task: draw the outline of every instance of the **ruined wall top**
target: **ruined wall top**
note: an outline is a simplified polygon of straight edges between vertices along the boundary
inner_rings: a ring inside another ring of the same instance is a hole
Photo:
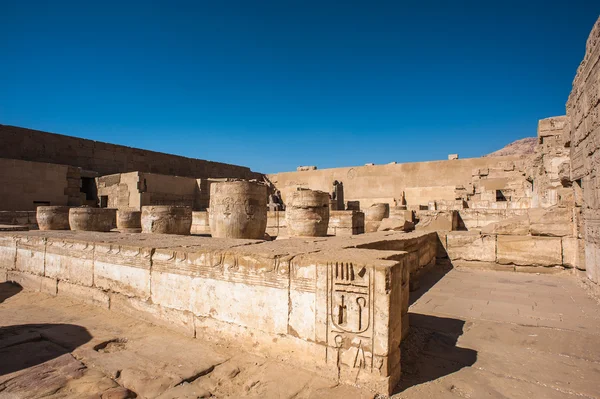
[[[197,178],[222,177],[232,177],[248,179],[261,179],[262,175],[254,172],[246,167],[168,154],[85,139],[6,125],[0,125],[0,140],[3,144],[0,148],[0,158],[14,159],[74,166],[97,172],[102,175],[137,171]]]

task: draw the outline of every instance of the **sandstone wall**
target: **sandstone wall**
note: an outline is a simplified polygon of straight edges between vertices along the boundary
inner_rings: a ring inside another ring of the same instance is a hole
[[[417,207],[435,200],[453,201],[462,194],[457,192],[457,188],[478,196],[472,200],[488,200],[494,202],[496,198],[495,188],[515,189],[514,185],[518,186],[520,196],[524,196],[525,166],[527,159],[519,156],[508,156],[504,157],[490,157],[456,160],[380,165],[286,172],[268,175],[269,180],[282,192],[282,196],[285,202],[291,191],[299,187],[331,192],[333,182],[336,180],[343,183],[345,201],[360,201],[360,209],[365,209],[374,203],[381,202],[393,204],[401,199],[404,194],[408,207]],[[480,193],[493,190],[493,198],[482,197]]]
[[[586,50],[584,58],[573,81],[573,87],[567,102],[566,108],[570,126],[569,135],[565,143],[570,147],[571,169],[571,177],[575,190],[575,206],[581,205],[583,223],[579,225],[578,236],[585,238],[585,254],[587,274],[590,280],[598,283],[600,279],[600,139],[600,19],[598,19],[590,34],[586,44]],[[581,188],[583,202],[579,201],[577,192]]]
[[[334,237],[312,241],[306,240],[259,241],[154,235],[57,231],[37,231],[24,233],[0,233],[0,282],[13,281],[28,289],[44,292],[51,295],[63,295],[175,329],[191,337],[232,342],[238,347],[268,355],[282,356],[300,366],[317,370],[340,382],[360,385],[388,395],[400,378],[400,341],[408,330],[409,272],[427,264],[435,263],[437,233],[376,233],[358,236],[350,243],[346,238]]]
[[[197,208],[196,204],[199,200],[199,179],[176,176],[171,176],[140,172],[129,172],[97,177],[98,197],[107,196],[107,207],[111,208],[140,210],[142,205],[176,205]]]
[[[249,168],[240,166],[184,157],[95,141],[6,125],[0,125],[0,158],[15,159],[39,162],[70,165],[97,172],[101,175],[135,171],[200,178],[218,177],[255,178],[259,179],[262,175],[252,172]]]
[[[61,165],[0,158],[0,211],[24,211],[35,210],[38,205],[81,205],[80,180],[80,173],[78,168]],[[1,144],[0,151],[5,147],[4,143]]]

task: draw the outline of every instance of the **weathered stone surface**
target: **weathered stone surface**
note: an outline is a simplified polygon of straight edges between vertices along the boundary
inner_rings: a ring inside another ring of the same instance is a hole
[[[264,239],[267,222],[267,186],[256,182],[242,181],[214,182],[210,187],[210,209],[209,218],[212,237],[226,238]]]
[[[17,245],[16,270],[39,275],[44,275],[45,253],[46,238],[27,236],[18,238]]]
[[[168,234],[189,235],[192,223],[192,208],[185,206],[142,206],[141,219],[142,233]]]
[[[116,221],[117,227],[120,231],[126,231],[137,232],[141,231],[141,211],[124,209],[119,209],[117,212],[117,217]]]
[[[38,206],[36,212],[36,219],[40,230],[69,230],[69,211],[70,207],[66,206]]]
[[[523,215],[510,218],[495,223],[491,223],[481,228],[481,232],[484,234],[511,235],[529,235],[530,227],[529,220],[529,216],[527,215]]]
[[[329,195],[323,191],[303,190],[297,190],[292,194],[287,206],[286,211],[287,233],[293,237],[319,237],[327,235],[330,214],[329,205]]]
[[[0,269],[7,270],[11,270],[15,269],[16,265],[17,243],[15,238],[11,236],[0,236]]]
[[[346,211],[330,211],[330,215],[328,227],[328,235],[355,235],[364,233],[365,227],[364,213],[362,212],[351,210]]]
[[[137,296],[145,300],[149,298],[150,294],[150,271],[152,248],[137,246],[121,245],[102,243],[96,243],[94,253],[94,285],[105,290],[110,290],[132,296]]]
[[[584,240],[572,237],[562,237],[562,242],[563,264],[564,266],[576,268],[580,270],[586,270],[585,261],[585,244]]]
[[[426,231],[452,231],[457,229],[458,223],[458,211],[418,211],[416,216],[419,220],[415,227],[417,230]]]
[[[451,260],[461,260],[485,262],[494,262],[496,259],[496,235],[484,235],[477,232],[460,232],[456,231],[446,233],[446,250]]]
[[[530,209],[528,213],[530,222],[530,231],[533,236],[551,236],[560,237],[572,235],[573,231],[571,210],[565,207],[553,207],[549,209]]]
[[[378,231],[410,231],[414,229],[414,223],[404,219],[404,218],[390,217],[388,218],[384,218],[381,222],[378,228]]]
[[[209,215],[207,211],[193,211],[192,214],[192,220],[191,231],[190,229],[191,234],[204,235],[211,235],[209,220]]]
[[[94,245],[84,241],[71,241],[51,238],[47,240],[45,258],[45,276],[55,278],[90,287],[92,286],[94,277],[93,272],[94,267],[93,263]]]
[[[107,232],[116,227],[116,209],[83,207],[79,208],[71,208],[69,211],[69,224],[71,230],[80,231],[90,231]]]
[[[497,262],[503,264],[512,264],[526,266],[553,266],[562,264],[562,247],[561,238],[557,237],[514,236],[509,236],[499,235],[497,238]]]

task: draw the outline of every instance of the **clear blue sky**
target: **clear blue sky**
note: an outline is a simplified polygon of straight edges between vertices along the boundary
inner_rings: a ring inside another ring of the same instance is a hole
[[[344,2],[310,1],[52,1],[0,0],[0,124],[9,124],[194,157],[244,165],[261,172],[293,171],[299,165],[316,165],[320,168],[380,163],[445,159],[447,154],[458,152],[463,159],[489,153],[516,139],[536,134],[537,119],[562,114],[576,69],[584,55],[586,38],[600,12],[600,1],[348,1]]]

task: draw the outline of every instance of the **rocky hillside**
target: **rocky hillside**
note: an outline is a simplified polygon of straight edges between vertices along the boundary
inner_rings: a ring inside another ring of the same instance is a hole
[[[537,141],[537,137],[527,137],[522,139],[514,141],[501,149],[484,156],[498,156],[521,155],[533,154]]]

